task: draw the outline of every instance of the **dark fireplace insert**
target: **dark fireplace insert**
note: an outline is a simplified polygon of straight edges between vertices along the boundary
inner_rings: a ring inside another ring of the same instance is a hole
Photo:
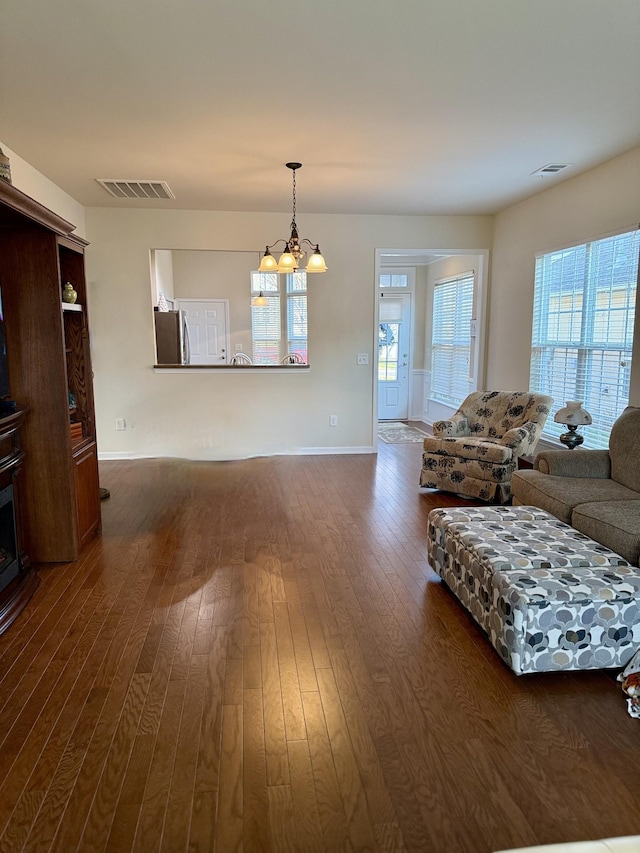
[[[13,485],[11,484],[0,491],[0,590],[4,589],[18,574],[20,570],[20,565],[17,552],[17,544],[14,499]]]

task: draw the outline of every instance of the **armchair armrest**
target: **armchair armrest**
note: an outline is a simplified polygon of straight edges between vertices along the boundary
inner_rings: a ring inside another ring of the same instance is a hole
[[[467,417],[462,412],[456,412],[449,420],[435,421],[433,424],[433,435],[439,437],[454,437],[470,435],[470,430]]]
[[[538,454],[534,461],[534,468],[544,473],[559,476],[578,478],[608,479],[611,475],[611,467],[609,454],[607,450],[577,450],[569,450],[545,451]]]
[[[513,459],[517,459],[520,456],[533,452],[538,441],[541,430],[541,426],[534,422],[527,422],[519,426],[509,430],[500,438],[500,443],[512,449]]]

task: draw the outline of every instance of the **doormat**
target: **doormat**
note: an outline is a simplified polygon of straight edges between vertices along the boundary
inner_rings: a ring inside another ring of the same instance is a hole
[[[392,444],[397,443],[408,443],[421,442],[427,434],[416,428],[412,427],[400,422],[392,422],[379,424],[378,435],[381,441]]]

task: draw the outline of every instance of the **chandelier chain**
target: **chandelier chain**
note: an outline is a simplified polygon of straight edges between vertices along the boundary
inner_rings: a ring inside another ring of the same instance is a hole
[[[296,226],[295,220],[296,212],[296,171],[297,170],[293,169],[293,178],[292,185],[293,183],[292,196],[293,201],[292,212],[292,229]]]

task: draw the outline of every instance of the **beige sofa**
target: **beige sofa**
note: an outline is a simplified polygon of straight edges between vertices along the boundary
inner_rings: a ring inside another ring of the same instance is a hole
[[[630,406],[626,408],[612,427],[608,451],[582,449],[541,452],[536,457],[533,469],[514,472],[511,481],[513,505],[531,505],[548,511],[577,530],[619,554],[635,566],[640,565],[640,408]]]
[[[574,842],[537,846],[500,851],[496,853],[640,853],[640,835],[605,839],[592,841]]]

